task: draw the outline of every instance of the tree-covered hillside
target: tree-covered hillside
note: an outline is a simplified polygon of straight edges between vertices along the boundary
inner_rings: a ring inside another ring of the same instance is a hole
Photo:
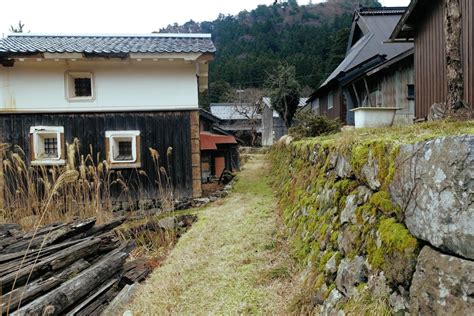
[[[299,6],[295,0],[281,1],[269,6],[261,5],[253,11],[243,11],[235,16],[228,16],[220,15],[215,21],[198,23],[190,21],[182,25],[171,25],[159,31],[179,33],[198,32],[212,33],[217,49],[216,59],[211,65],[210,79],[211,83],[210,92],[211,101],[216,102],[229,84],[233,87],[262,87],[267,76],[267,72],[273,69],[281,62],[285,62],[296,67],[296,75],[301,85],[316,88],[321,82],[338,64],[344,57],[353,12],[359,5],[368,6],[380,6],[377,0],[329,0],[322,3]]]

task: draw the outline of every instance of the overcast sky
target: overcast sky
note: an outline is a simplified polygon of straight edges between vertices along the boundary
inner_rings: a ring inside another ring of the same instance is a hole
[[[148,33],[175,22],[182,23],[192,19],[196,21],[214,20],[219,13],[228,14],[235,14],[244,9],[251,10],[261,4],[270,5],[274,0],[140,0],[128,1],[122,0],[52,0],[42,1],[34,0],[12,1],[2,0],[0,12],[0,36],[9,34],[10,25],[15,24],[20,20],[26,25],[25,29],[35,33]],[[408,4],[410,0],[380,0],[384,6],[402,6]],[[299,4],[306,4],[310,0],[298,0]],[[322,1],[313,1],[313,3]]]

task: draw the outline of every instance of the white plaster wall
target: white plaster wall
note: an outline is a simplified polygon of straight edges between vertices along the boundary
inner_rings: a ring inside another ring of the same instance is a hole
[[[118,111],[163,110],[198,109],[198,85],[196,75],[196,66],[193,62],[175,61],[75,61],[33,61],[16,62],[14,67],[10,68],[0,67],[0,112],[29,112]],[[68,101],[65,92],[65,75],[67,71],[91,71],[94,77],[95,99],[91,101]]]

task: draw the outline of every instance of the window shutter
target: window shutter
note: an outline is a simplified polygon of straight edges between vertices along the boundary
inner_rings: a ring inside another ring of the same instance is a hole
[[[34,136],[31,132],[29,135],[29,140],[28,138],[29,144],[29,155],[30,161],[34,161],[35,159],[35,155],[34,140]]]
[[[64,133],[60,133],[60,140],[59,138],[60,143],[59,143],[61,150],[61,154],[60,159],[65,160],[66,155],[66,151],[67,149],[65,145],[65,140]]]
[[[139,135],[140,136],[136,136],[136,162],[137,164],[141,164],[141,136]]]
[[[108,165],[112,164],[111,163],[110,154],[110,139],[107,137],[105,137],[105,146],[106,160]]]

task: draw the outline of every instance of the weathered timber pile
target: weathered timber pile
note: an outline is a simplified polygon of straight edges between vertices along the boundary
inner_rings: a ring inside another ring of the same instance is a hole
[[[0,225],[0,285],[1,293],[0,304],[3,315],[56,315],[60,314],[77,315],[100,315],[114,299],[123,291],[128,292],[130,286],[143,280],[151,271],[144,260],[126,261],[135,246],[134,242],[120,240],[113,230],[125,222],[126,217],[119,217],[105,224],[97,225],[95,219],[78,220],[68,224],[56,223],[40,228],[35,232],[22,232],[19,226],[14,224]]]

